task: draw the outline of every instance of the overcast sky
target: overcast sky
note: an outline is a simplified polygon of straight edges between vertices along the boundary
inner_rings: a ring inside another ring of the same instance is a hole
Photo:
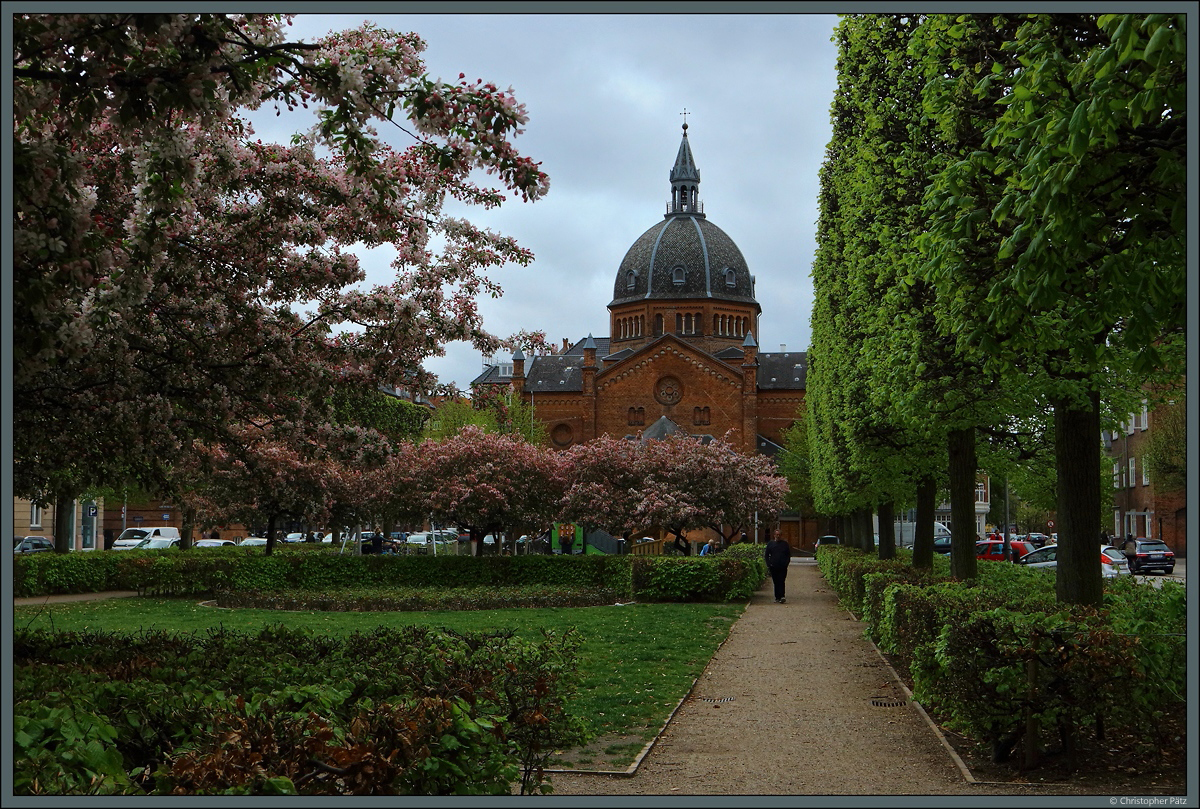
[[[817,215],[818,173],[830,133],[829,110],[836,81],[835,15],[698,14],[694,15],[502,15],[298,15],[292,29],[295,37],[306,40],[371,19],[387,29],[416,32],[426,41],[425,64],[431,76],[456,81],[459,73],[511,88],[530,113],[526,131],[514,141],[522,153],[539,162],[550,177],[550,193],[534,204],[512,199],[498,210],[467,209],[464,213],[475,222],[511,236],[536,255],[530,267],[507,266],[491,273],[504,289],[503,298],[479,302],[488,330],[504,337],[521,329],[545,331],[551,343],[609,335],[608,311],[618,267],[632,242],[663,217],[670,190],[668,175],[678,148],[686,108],[689,139],[701,177],[700,194],[708,218],[738,244],[756,281],[756,296],[763,309],[758,340],[762,351],[807,350],[812,299],[811,272]],[[467,344],[453,343],[426,368],[465,390],[482,369],[482,356]],[[386,283],[391,273],[386,256],[363,257],[370,282]]]

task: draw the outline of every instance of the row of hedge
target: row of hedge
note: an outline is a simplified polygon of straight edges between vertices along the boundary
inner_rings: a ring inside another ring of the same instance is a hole
[[[916,571],[907,552],[888,562],[849,547],[822,548],[818,565],[843,604],[864,620],[869,637],[911,675],[915,699],[944,718],[948,727],[991,748],[994,760],[1004,761],[1019,745],[1030,763],[1042,749],[1056,746],[1069,756],[1086,734],[1101,742],[1107,734],[1126,733],[1160,749],[1173,743],[1161,735],[1163,717],[1185,710],[1186,648],[1186,589],[1176,582],[1163,581],[1160,589],[1129,576],[1106,580],[1102,609],[1062,605],[1056,601],[1054,573],[1001,562],[980,561],[977,580],[961,582],[950,579],[948,559],[936,556],[933,571]],[[1038,738],[1025,739],[1028,728],[1038,728]]]
[[[277,625],[254,634],[219,629],[204,633],[112,633],[17,630],[13,640],[14,756],[13,789],[17,795],[239,795],[463,795],[547,792],[543,768],[553,750],[586,742],[583,722],[564,711],[575,679],[578,639],[572,630],[527,642],[508,632],[461,634],[418,627],[375,630],[342,638]]]
[[[269,591],[227,591],[216,594],[215,605],[221,608],[245,608],[332,612],[489,610],[523,608],[569,608],[608,605],[621,601],[617,593],[605,588],[568,588],[551,586],[531,585],[518,587],[422,588],[395,588],[312,590],[293,589]]]
[[[746,600],[767,575],[758,546],[734,547],[716,557],[584,556],[536,555],[504,557],[365,555],[278,550],[269,556],[256,549],[230,548],[23,555],[14,563],[14,595],[25,597],[131,589],[145,595],[190,596],[295,590],[320,591],[402,588],[491,588],[540,587],[571,591],[604,591],[623,601],[715,601]]]

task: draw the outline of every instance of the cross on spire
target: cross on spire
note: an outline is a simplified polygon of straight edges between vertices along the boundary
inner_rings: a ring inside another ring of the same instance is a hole
[[[687,127],[686,116],[689,114],[685,107],[681,113],[680,114],[685,117],[684,118],[684,129],[688,128]]]

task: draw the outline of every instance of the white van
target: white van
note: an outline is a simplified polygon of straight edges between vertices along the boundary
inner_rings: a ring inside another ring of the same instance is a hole
[[[178,528],[167,526],[162,527],[140,528],[128,528],[123,531],[114,542],[112,546],[112,550],[126,550],[135,548],[142,544],[146,539],[162,538],[179,540],[181,536]]]
[[[896,520],[894,524],[894,534],[896,547],[910,548],[914,545],[916,523],[909,521],[902,521]],[[945,524],[934,521],[934,539],[951,536],[951,532]],[[874,515],[873,520],[875,543],[878,546],[878,516]]]

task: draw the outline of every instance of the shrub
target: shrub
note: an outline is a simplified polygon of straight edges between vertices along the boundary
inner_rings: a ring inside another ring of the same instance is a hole
[[[1162,693],[1145,678],[1137,661],[1137,638],[1114,632],[1104,614],[1083,607],[1060,612],[1024,614],[1002,609],[971,613],[943,627],[936,643],[920,647],[913,667],[914,695],[925,705],[945,714],[948,726],[992,746],[995,759],[1002,762],[1025,733],[1030,719],[1039,730],[1054,730],[1066,753],[1071,754],[1082,731],[1092,731],[1100,741],[1116,727],[1145,732],[1145,715],[1137,707]],[[1024,744],[1040,751],[1043,744],[1040,732],[1037,738],[1024,738]]]
[[[491,557],[376,555],[357,556],[324,549],[315,550],[297,545],[282,545],[267,557],[258,547],[248,548],[99,552],[84,554],[30,554],[16,560],[14,575],[15,592],[19,597],[125,589],[156,595],[197,595],[228,591],[277,591],[285,589],[327,590],[337,588],[390,587],[491,587],[536,586],[610,590],[626,601],[633,598],[630,557],[594,555],[574,557],[546,556]]]
[[[582,724],[563,709],[574,683],[578,640],[574,632],[546,633],[539,642],[521,640],[509,632],[463,634],[412,627],[357,633],[342,639],[276,625],[253,634],[216,630],[205,633],[122,633],[19,631],[14,635],[14,698],[18,752],[14,776],[20,794],[390,794],[509,794],[518,783],[530,791],[541,790],[545,756],[558,746],[582,743]]]
[[[714,557],[671,557],[637,556],[629,557],[632,561],[632,582],[634,598],[644,601],[663,601],[686,602],[743,600],[749,598],[751,593],[761,584],[762,579],[756,566],[742,559],[722,553]]]
[[[537,607],[579,607],[611,604],[620,600],[619,595],[609,588],[581,588],[528,585],[523,587],[403,588],[368,588],[350,589],[336,588],[328,590],[228,591],[218,593],[215,601],[219,608],[255,608],[306,611],[401,611],[480,610]]]

